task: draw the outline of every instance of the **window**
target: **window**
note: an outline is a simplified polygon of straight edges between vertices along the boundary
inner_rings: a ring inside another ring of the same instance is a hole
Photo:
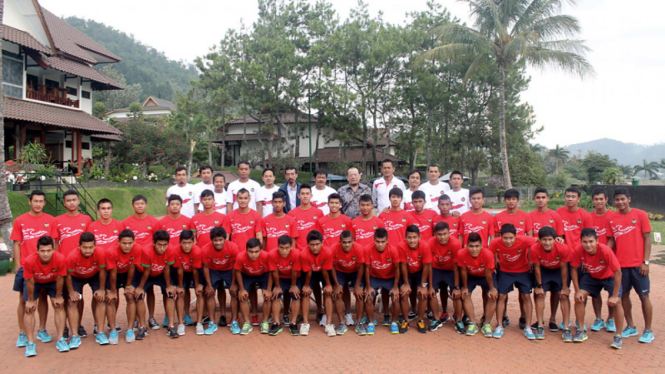
[[[38,90],[39,88],[39,80],[37,76],[29,74],[27,74],[27,86],[32,89],[34,90]]]
[[[45,79],[45,85],[49,87],[59,88],[59,82],[48,79]]]
[[[66,140],[66,142],[65,147],[68,148],[72,148],[72,141],[70,140]]]
[[[2,89],[7,96],[18,98],[22,98],[23,94],[23,63],[22,61],[3,56],[2,59],[2,84],[3,82]]]
[[[82,98],[86,99],[90,99],[91,95],[89,91],[81,90],[81,92]]]
[[[88,142],[82,142],[81,145],[82,150],[89,150],[90,148],[90,143]]]
[[[77,96],[78,96],[78,90],[75,88],[70,87],[66,87],[67,93],[68,95]]]

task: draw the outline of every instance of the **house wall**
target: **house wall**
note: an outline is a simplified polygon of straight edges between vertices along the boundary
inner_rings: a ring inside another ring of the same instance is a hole
[[[31,0],[8,0],[4,2],[3,19],[3,23],[15,28],[29,33],[45,46],[50,46],[48,39],[41,23],[37,15],[33,4]]]

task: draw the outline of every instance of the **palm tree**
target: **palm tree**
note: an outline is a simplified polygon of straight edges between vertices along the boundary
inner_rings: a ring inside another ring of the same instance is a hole
[[[555,160],[556,170],[556,174],[558,174],[558,172],[559,164],[563,164],[567,161],[569,160],[570,152],[564,148],[559,147],[558,143],[555,148],[549,151],[549,155]]]
[[[0,226],[2,235],[5,243],[10,251],[13,248],[11,240],[9,240],[12,226],[12,216],[8,200],[5,170],[4,131],[4,118],[2,109],[4,96],[0,94]],[[4,9],[4,0],[0,0],[0,25],[2,24]],[[0,51],[2,48],[2,29],[0,26]],[[0,81],[2,81],[2,62],[0,58]]]
[[[191,169],[193,158],[193,154],[197,141],[201,138],[201,134],[205,132],[207,119],[203,114],[195,114],[192,118],[183,113],[177,113],[174,119],[174,122],[177,129],[183,133],[185,137],[185,141],[188,145],[189,154],[188,159],[188,175],[191,175]]]
[[[634,175],[636,175],[640,172],[644,172],[644,178],[647,179],[647,174],[652,177],[657,175],[657,171],[660,166],[657,162],[648,162],[645,158],[642,165],[636,165],[634,168]]]
[[[618,167],[622,172],[625,178],[627,176],[632,176],[634,173],[634,169],[632,166],[628,165],[619,165]]]
[[[499,117],[500,159],[503,171],[503,177],[506,189],[512,187],[509,166],[506,140],[505,95],[505,85],[506,69],[523,62],[539,68],[550,66],[582,76],[594,74],[592,67],[583,55],[590,50],[581,40],[568,39],[581,31],[577,19],[571,16],[560,14],[564,3],[576,4],[576,0],[458,0],[469,4],[473,21],[473,28],[455,23],[449,23],[437,26],[432,30],[441,45],[423,53],[417,61],[422,64],[425,60],[458,61],[471,61],[465,76],[465,80],[474,76],[484,64],[495,64],[499,71]]]

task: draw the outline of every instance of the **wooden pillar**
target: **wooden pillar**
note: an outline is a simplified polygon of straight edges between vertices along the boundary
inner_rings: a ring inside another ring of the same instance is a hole
[[[77,131],[73,130],[71,132],[71,154],[70,163],[74,163],[75,161],[75,148],[76,150],[75,143],[75,136],[76,132]]]
[[[77,129],[77,143],[76,148],[77,146],[77,150],[78,162],[77,160],[78,167],[78,171],[77,176],[81,175],[82,171],[82,138],[81,131]]]
[[[40,136],[40,143],[45,146],[46,138],[44,126],[42,126],[42,130]]]
[[[19,154],[20,146],[20,125],[19,123],[15,123],[14,130],[14,159],[17,159]]]

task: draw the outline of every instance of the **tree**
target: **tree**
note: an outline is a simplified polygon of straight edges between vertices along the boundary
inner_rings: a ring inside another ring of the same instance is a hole
[[[557,38],[573,36],[581,30],[577,20],[571,16],[558,14],[565,2],[575,4],[575,0],[552,0],[548,1],[532,0],[460,0],[468,3],[474,20],[474,28],[454,23],[446,23],[436,27],[433,31],[441,45],[427,51],[421,55],[420,63],[430,60],[472,61],[465,75],[465,80],[473,77],[483,65],[494,64],[498,67],[500,79],[499,90],[499,121],[500,157],[505,187],[512,188],[506,138],[506,71],[512,66],[525,62],[537,67],[553,66],[565,71],[572,72],[582,77],[588,74],[593,74],[593,69],[583,55],[590,50],[579,40]]]
[[[586,171],[587,177],[587,181],[591,184],[599,182],[603,179],[602,175],[605,170],[609,168],[615,168],[617,164],[615,159],[610,159],[608,155],[604,155],[594,151],[590,151],[581,162],[582,168]]]
[[[124,90],[111,90],[99,91],[93,96],[94,102],[101,102],[105,104],[108,110],[114,110],[128,107],[133,102],[141,101],[141,97],[143,93],[141,86],[138,84],[132,84],[128,85],[123,75],[116,70],[110,65],[106,65],[101,69],[101,73],[111,78],[123,86]]]
[[[141,117],[142,117],[143,113],[142,112],[142,107],[140,103],[136,102],[132,102],[131,104],[130,102],[129,109],[130,117],[136,120],[137,119]]]
[[[610,167],[606,169],[602,172],[603,182],[609,184],[614,185],[620,183],[622,180],[624,175],[621,169],[617,167]]]
[[[195,114],[191,117],[184,113],[178,113],[173,119],[173,126],[178,132],[184,135],[184,142],[188,147],[188,161],[187,165],[188,169],[188,175],[191,175],[191,170],[193,154],[198,140],[201,138],[201,134],[206,131],[205,123],[208,119],[202,114]]]
[[[565,162],[569,160],[570,153],[567,149],[563,148],[562,148],[557,144],[555,148],[549,151],[549,155],[554,159],[555,164],[556,174],[558,174],[560,164],[565,164]]]
[[[103,102],[96,102],[93,106],[92,112],[93,116],[102,120],[106,118],[106,114],[108,113],[108,110],[106,106]]]
[[[4,131],[4,95],[0,95],[0,226],[2,235],[4,242],[10,250],[14,247],[10,238],[12,226],[12,214],[10,209],[6,187],[7,177],[5,173],[5,161],[4,142],[5,138]],[[0,27],[3,22],[4,8],[4,0],[0,0]],[[2,47],[2,39],[3,35],[2,28],[0,28],[0,51]],[[2,81],[2,62],[0,58],[0,81]]]
[[[657,171],[660,166],[657,162],[648,162],[645,158],[642,165],[635,165],[634,170],[634,175],[636,175],[640,172],[644,172],[644,179],[648,179],[647,174],[651,177],[656,177],[657,175]]]

